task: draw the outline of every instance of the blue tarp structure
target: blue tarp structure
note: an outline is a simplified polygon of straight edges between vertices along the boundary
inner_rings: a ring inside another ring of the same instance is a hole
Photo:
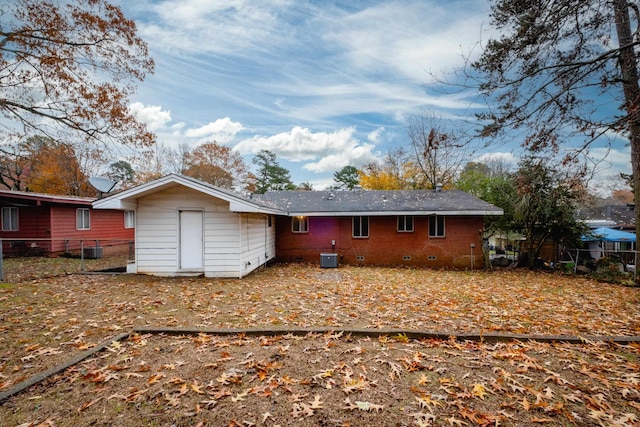
[[[633,233],[625,232],[625,231],[608,228],[601,227],[591,231],[590,235],[586,236],[582,236],[581,241],[595,241],[618,242],[636,242],[636,235]]]

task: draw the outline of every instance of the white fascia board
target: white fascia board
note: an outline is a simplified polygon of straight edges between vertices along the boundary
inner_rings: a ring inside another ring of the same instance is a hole
[[[102,199],[93,203],[92,205],[94,209],[104,209],[127,210],[135,210],[137,206],[136,200],[132,200],[112,199],[110,200],[106,199]]]
[[[320,216],[393,216],[401,215],[410,216],[428,216],[432,215],[451,216],[481,216],[488,215],[499,216],[504,214],[502,210],[497,211],[495,210],[483,211],[485,210],[471,211],[466,210],[464,211],[363,211],[341,212],[300,212],[290,211],[287,215],[292,217],[297,216],[305,216],[309,217]]]
[[[115,209],[126,210],[135,209],[138,198],[178,185],[183,186],[206,195],[228,202],[230,205],[230,211],[244,212],[278,214],[286,214],[285,212],[275,209],[260,206],[256,204],[225,192],[219,191],[214,188],[207,186],[178,175],[168,175],[158,179],[124,191],[97,201],[93,203],[93,207],[97,209]]]
[[[261,213],[279,215],[287,215],[287,212],[276,209],[265,207],[251,203],[239,200],[229,200],[229,206],[230,211],[234,212],[245,213]]]

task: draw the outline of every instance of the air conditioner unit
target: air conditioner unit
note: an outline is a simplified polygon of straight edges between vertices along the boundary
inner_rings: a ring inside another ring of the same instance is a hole
[[[98,259],[102,258],[103,254],[103,247],[98,247],[93,246],[89,247],[85,247],[83,250],[83,254],[85,259]]]
[[[327,253],[321,253],[320,256],[320,264],[321,268],[337,268],[338,266],[338,256],[337,254]]]

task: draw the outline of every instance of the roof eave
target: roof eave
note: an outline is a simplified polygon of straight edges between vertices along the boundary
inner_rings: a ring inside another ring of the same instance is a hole
[[[134,209],[139,198],[180,185],[218,199],[223,200],[229,203],[231,211],[238,212],[286,214],[280,210],[265,207],[222,190],[205,184],[193,179],[179,175],[172,174],[124,191],[94,202],[93,207],[97,209],[116,209],[123,210]]]
[[[457,210],[441,211],[431,210],[429,211],[425,210],[423,211],[289,211],[287,216],[373,216],[396,216],[400,215],[411,216],[429,216],[433,215],[460,216],[500,216],[504,214],[502,210]]]

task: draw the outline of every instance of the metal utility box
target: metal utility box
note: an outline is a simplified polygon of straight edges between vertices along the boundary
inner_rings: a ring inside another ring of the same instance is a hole
[[[338,256],[337,254],[329,253],[321,253],[320,256],[320,264],[321,268],[337,268],[338,266]]]
[[[90,247],[85,247],[83,250],[83,255],[85,259],[99,259],[103,257],[103,247],[98,247],[92,246]]]

